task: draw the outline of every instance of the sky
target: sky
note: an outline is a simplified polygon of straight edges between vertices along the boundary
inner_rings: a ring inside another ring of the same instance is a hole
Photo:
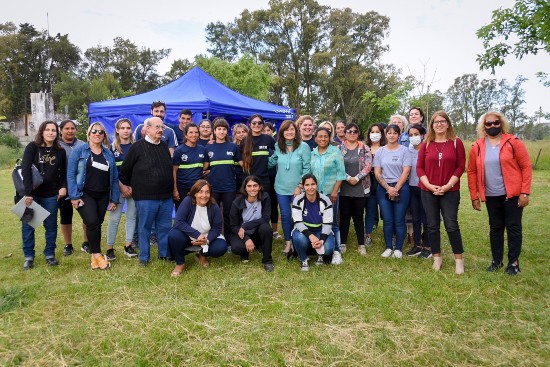
[[[483,51],[482,43],[475,35],[476,30],[490,22],[492,11],[500,7],[512,7],[514,0],[394,0],[390,1],[358,0],[317,0],[321,4],[336,8],[350,8],[356,12],[375,11],[390,18],[390,32],[386,40],[391,50],[383,56],[383,62],[393,64],[402,70],[404,76],[411,74],[431,85],[430,90],[446,91],[452,84],[455,78],[468,73],[477,73],[480,79],[488,78],[507,79],[511,85],[519,74],[529,79],[524,85],[526,103],[524,112],[531,116],[542,106],[543,111],[550,112],[550,88],[545,88],[534,75],[538,71],[544,71],[550,74],[550,56],[546,54],[524,57],[521,61],[511,57],[507,58],[505,66],[498,68],[493,76],[489,71],[480,72],[475,56]],[[6,2],[2,7],[0,22],[29,23],[40,29],[49,29],[50,34],[69,34],[69,40],[84,52],[87,48],[98,45],[111,46],[114,38],[118,36],[129,39],[141,47],[173,49],[170,56],[159,65],[158,72],[162,74],[168,71],[173,60],[185,58],[192,60],[195,55],[207,53],[207,48],[205,28],[208,23],[219,21],[226,23],[235,19],[244,9],[253,10],[268,8],[268,0],[238,0],[182,1],[178,2],[163,0],[152,1],[134,0],[105,1],[99,0],[88,2],[59,0],[41,1],[31,0],[23,10],[18,2]]]

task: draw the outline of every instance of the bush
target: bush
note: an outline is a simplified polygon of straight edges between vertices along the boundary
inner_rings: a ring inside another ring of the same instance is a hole
[[[0,145],[4,145],[8,147],[16,149],[21,147],[21,146],[17,138],[11,131],[7,130],[0,130]]]

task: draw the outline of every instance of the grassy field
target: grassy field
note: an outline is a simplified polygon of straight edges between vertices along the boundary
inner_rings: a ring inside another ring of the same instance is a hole
[[[550,170],[536,170],[534,177],[531,203],[524,213],[524,241],[520,276],[510,277],[503,273],[487,274],[484,269],[490,262],[487,213],[472,210],[462,179],[462,200],[459,217],[465,245],[466,275],[456,277],[450,248],[443,235],[444,266],[440,273],[432,272],[430,259],[381,259],[383,248],[380,228],[374,232],[374,244],[363,258],[356,251],[355,243],[350,244],[343,266],[313,266],[308,273],[300,272],[297,261],[287,262],[281,255],[282,241],[274,247],[275,271],[267,274],[260,265],[260,255],[254,254],[250,263],[243,265],[233,254],[212,260],[210,268],[201,269],[194,259],[188,259],[188,271],[177,280],[169,276],[173,264],[154,261],[146,268],[137,267],[137,260],[125,259],[119,246],[113,268],[107,272],[89,270],[89,257],[80,251],[67,258],[62,256],[61,234],[58,239],[58,256],[62,265],[54,268],[46,267],[43,256],[43,230],[37,231],[37,257],[34,270],[22,272],[20,223],[9,211],[12,205],[11,169],[0,171],[0,284],[0,366],[93,366],[112,365],[158,366],[418,366],[548,366],[550,362],[550,292],[548,252],[550,194]],[[540,164],[550,168],[550,143],[546,142]],[[81,229],[76,225],[75,243],[81,243]],[[529,146],[532,153],[542,146]]]

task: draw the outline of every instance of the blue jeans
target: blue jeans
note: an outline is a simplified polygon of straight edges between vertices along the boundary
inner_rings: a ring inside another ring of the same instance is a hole
[[[40,205],[51,214],[45,219],[43,223],[45,230],[45,237],[46,243],[44,253],[46,259],[55,257],[57,230],[58,226],[57,221],[57,214],[58,208],[57,195],[50,197],[33,197],[33,201]],[[22,244],[25,260],[34,260],[35,254],[35,229],[28,224],[22,223]]]
[[[403,187],[399,190],[399,201],[397,202],[388,200],[386,197],[386,190],[380,185],[378,186],[376,195],[379,203],[383,220],[383,230],[386,249],[393,249],[392,239],[395,232],[396,236],[396,241],[395,250],[402,251],[404,241],[406,234],[405,215],[409,206],[410,196],[410,191],[408,183],[405,183]]]
[[[180,230],[176,228],[172,228],[169,233],[168,238],[170,249],[177,265],[181,265],[185,264],[185,256],[193,251],[187,251],[188,247],[192,246],[190,237]],[[228,246],[224,238],[219,237],[209,243],[208,252],[201,252],[203,256],[216,258],[222,256],[226,253]]]
[[[112,247],[115,243],[119,224],[121,219],[124,203],[126,200],[126,224],[125,241],[130,242],[132,241],[136,226],[136,209],[135,202],[133,198],[125,198],[121,196],[119,203],[114,211],[110,212],[110,218],[108,226],[107,245]]]
[[[305,261],[308,257],[307,255],[308,249],[313,248],[309,239],[303,234],[299,230],[295,229],[292,233],[292,240],[294,248],[298,253],[299,261]],[[334,250],[334,235],[331,233],[327,238],[323,244],[324,250],[324,255],[329,255],[333,254]],[[321,230],[315,231],[311,230],[311,233],[315,235],[317,238],[321,238]]]
[[[294,199],[294,195],[282,195],[277,193],[277,199],[279,203],[279,206],[281,214],[281,222],[283,230],[285,241],[290,241],[291,239],[292,228],[291,213],[291,206]]]
[[[413,233],[414,245],[419,246],[430,247],[429,240],[427,224],[427,219],[426,215],[421,199],[421,189],[417,186],[410,186],[410,205],[412,217]],[[422,228],[424,233],[424,242],[422,245]]]
[[[136,200],[135,202],[139,217],[138,226],[139,248],[140,250],[139,259],[145,261],[149,261],[150,257],[150,236],[153,225],[156,226],[158,242],[158,257],[169,257],[168,244],[168,233],[172,225],[173,199],[171,198],[157,200]]]

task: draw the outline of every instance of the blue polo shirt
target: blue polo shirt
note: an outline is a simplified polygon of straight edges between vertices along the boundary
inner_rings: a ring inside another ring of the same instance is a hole
[[[173,166],[178,166],[178,170],[176,175],[177,183],[177,187],[184,188],[191,188],[196,181],[202,178],[203,174],[203,164],[205,160],[204,147],[200,146],[190,147],[184,144],[177,147],[172,158],[172,162]]]
[[[209,144],[205,146],[205,161],[210,163],[210,172],[208,176],[208,181],[212,186],[214,192],[224,193],[225,192],[236,192],[235,162],[243,161],[242,160],[240,151],[236,144],[229,142],[222,143]]]

